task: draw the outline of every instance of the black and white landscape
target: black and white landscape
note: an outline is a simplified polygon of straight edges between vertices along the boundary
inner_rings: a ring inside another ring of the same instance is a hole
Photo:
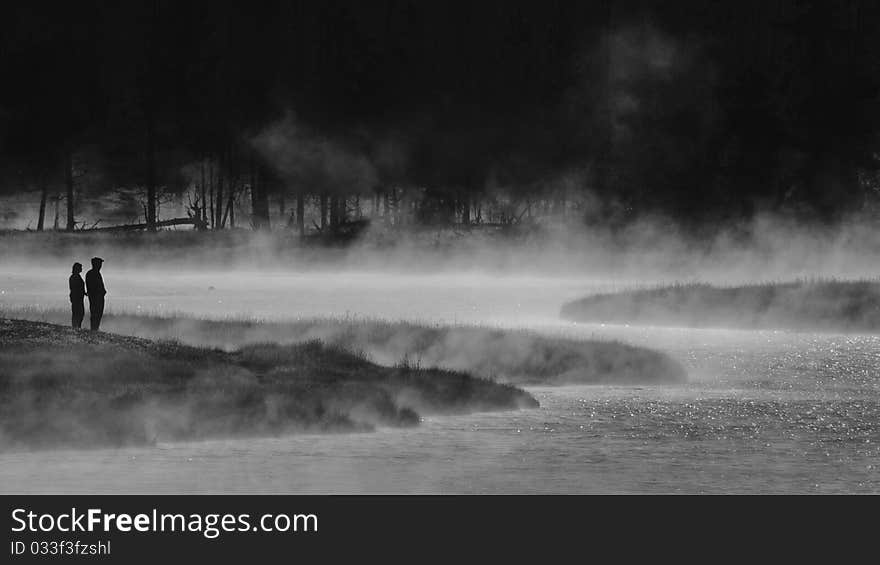
[[[880,7],[871,2],[495,2],[149,2],[24,3],[2,9],[0,115],[0,492],[21,493],[878,493],[880,482]],[[97,270],[108,293],[100,300]],[[74,311],[84,304],[82,328]]]

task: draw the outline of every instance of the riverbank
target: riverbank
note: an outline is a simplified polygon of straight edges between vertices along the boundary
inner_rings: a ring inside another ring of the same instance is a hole
[[[379,426],[416,426],[421,415],[517,409],[538,406],[533,397],[520,389],[453,371],[405,366],[383,367],[342,349],[315,341],[286,345],[255,343],[230,351],[100,332],[79,331],[48,323],[0,318],[0,449],[137,445],[167,441],[324,431],[366,431]]]
[[[248,345],[266,342],[292,344],[318,340],[336,347],[368,356],[373,361],[386,366],[438,367],[449,370],[462,371],[479,377],[516,385],[619,384],[667,384],[687,381],[686,371],[679,363],[664,353],[611,340],[577,340],[547,337],[526,330],[504,330],[475,326],[425,325],[365,318],[351,319],[320,318],[283,321],[267,321],[248,319],[208,319],[189,316],[156,316],[113,313],[105,316],[102,327],[111,332],[150,339],[175,340],[194,346],[231,350]],[[34,308],[11,311],[7,316],[63,324],[70,317],[67,311]]]

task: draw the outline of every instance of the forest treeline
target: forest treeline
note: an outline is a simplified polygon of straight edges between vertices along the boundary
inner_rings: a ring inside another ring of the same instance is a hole
[[[868,0],[727,2],[718,0],[573,2],[548,0],[533,3],[384,0],[369,1],[174,2],[163,0],[117,3],[87,0],[57,4],[35,1],[3,7],[0,37],[0,193],[35,193],[40,202],[36,228],[80,229],[97,224],[77,207],[80,198],[126,192],[133,222],[152,230],[180,219],[163,215],[164,201],[181,201],[196,228],[272,227],[270,220],[300,232],[335,229],[367,214],[383,218],[388,224],[514,224],[529,218],[583,222],[625,222],[643,213],[660,212],[686,222],[713,222],[770,210],[828,220],[865,205],[877,195],[880,70],[880,6]]]

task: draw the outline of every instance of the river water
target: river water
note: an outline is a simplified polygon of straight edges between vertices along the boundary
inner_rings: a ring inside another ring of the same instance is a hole
[[[208,271],[145,275],[141,272],[116,272],[106,269],[110,310],[279,319],[320,316],[349,316],[528,328],[541,333],[577,338],[617,339],[666,351],[688,367],[689,383],[675,386],[581,386],[528,388],[542,404],[538,409],[447,417],[427,417],[417,429],[385,429],[363,434],[305,435],[257,439],[164,444],[145,448],[0,453],[1,492],[284,493],[880,493],[880,336],[574,324],[556,318],[561,302],[593,291],[631,286],[634,282],[471,273],[423,274],[319,271],[236,274]],[[65,306],[66,278],[38,270],[0,271],[0,308]]]

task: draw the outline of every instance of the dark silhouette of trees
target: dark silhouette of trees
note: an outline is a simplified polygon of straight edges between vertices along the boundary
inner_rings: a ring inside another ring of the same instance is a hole
[[[761,210],[785,211],[828,221],[841,216],[875,193],[862,181],[877,172],[880,73],[880,8],[867,0],[754,2],[686,1],[668,5],[645,1],[570,2],[561,0],[519,5],[498,1],[471,3],[400,0],[348,3],[306,1],[181,3],[153,0],[115,5],[86,0],[60,9],[34,1],[5,9],[0,46],[0,69],[8,84],[0,93],[1,190],[32,190],[39,194],[38,230],[55,194],[64,194],[67,230],[83,227],[78,212],[77,154],[87,144],[101,153],[100,185],[89,186],[89,194],[125,189],[143,193],[143,224],[156,230],[168,198],[186,198],[196,226],[218,230],[233,227],[336,230],[365,214],[390,225],[520,223],[530,221],[627,221],[647,212],[661,212],[692,223],[744,217]]]

